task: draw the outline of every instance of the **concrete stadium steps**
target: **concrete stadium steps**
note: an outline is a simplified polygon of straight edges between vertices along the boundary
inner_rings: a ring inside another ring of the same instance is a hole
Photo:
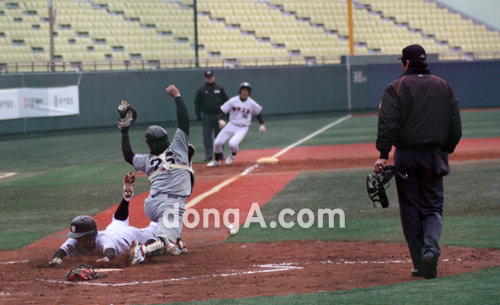
[[[241,59],[240,64],[245,66],[268,65],[308,64],[308,60],[324,63],[338,63],[341,55],[349,54],[347,18],[347,4],[341,0],[198,0],[199,55],[201,62],[209,58],[214,66],[226,66],[223,59],[218,65],[217,58]],[[99,60],[104,61],[152,60],[175,58],[194,58],[193,0],[56,0],[57,14],[54,41],[56,60],[71,61]],[[355,54],[399,54],[404,45],[414,43],[423,44],[428,52],[443,54],[439,58],[451,60],[500,58],[500,34],[437,5],[433,2],[422,0],[355,0],[353,6]],[[0,1],[0,62],[21,61],[49,61],[49,29],[47,0],[24,1]]]
[[[446,8],[441,8],[434,2],[419,0],[409,0],[405,1],[393,0],[358,0],[359,3],[367,6],[371,12],[377,12],[382,16],[394,21],[395,24],[404,25],[411,31],[415,31],[425,37],[429,37],[441,47],[436,48],[432,43],[428,43],[430,52],[443,52],[447,50],[442,46],[444,46],[451,50],[459,49],[465,52],[473,53],[477,51],[479,55],[485,51],[496,51],[500,50],[500,35],[499,31],[488,30],[485,25],[475,24],[473,20],[467,19],[456,13],[450,11]]]

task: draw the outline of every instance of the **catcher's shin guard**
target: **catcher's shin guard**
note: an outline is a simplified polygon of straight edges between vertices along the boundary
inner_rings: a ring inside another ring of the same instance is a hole
[[[157,238],[148,240],[143,246],[142,244],[142,252],[144,253],[146,257],[149,257],[161,255],[167,253],[167,254],[171,253],[173,249],[176,245],[170,241],[167,237],[163,236],[158,236]]]

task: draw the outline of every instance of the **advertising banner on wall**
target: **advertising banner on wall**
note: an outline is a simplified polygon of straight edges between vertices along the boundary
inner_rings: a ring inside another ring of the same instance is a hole
[[[26,88],[0,89],[0,120],[21,118],[38,117],[45,117],[75,115],[79,114],[79,103],[78,86],[70,86],[66,87],[42,88]]]

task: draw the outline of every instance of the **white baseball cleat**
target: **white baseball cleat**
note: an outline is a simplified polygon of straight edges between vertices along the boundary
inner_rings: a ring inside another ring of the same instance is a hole
[[[144,255],[142,251],[142,247],[141,244],[137,241],[133,241],[129,251],[128,263],[129,265],[133,265],[141,263],[144,261]]]
[[[123,198],[128,201],[130,201],[134,195],[134,190],[135,176],[133,172],[130,172],[124,176],[123,181]]]
[[[185,246],[185,245],[180,238],[178,238],[176,243],[173,243],[174,246],[172,248],[170,254],[173,255],[178,255],[187,254],[188,251],[187,250]]]
[[[236,155],[230,154],[225,160],[225,164],[227,165],[231,165],[234,161],[234,160],[236,157]]]
[[[210,161],[209,164],[208,162],[206,166],[209,167],[215,167],[220,166],[220,161],[214,160]]]

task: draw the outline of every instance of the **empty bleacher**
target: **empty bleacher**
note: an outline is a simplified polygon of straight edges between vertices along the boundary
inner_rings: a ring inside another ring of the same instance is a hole
[[[494,57],[499,58],[499,54],[494,55],[491,51],[500,51],[500,36],[499,31],[488,30],[486,26],[481,24],[475,24],[473,20],[464,18],[457,13],[451,12],[446,8],[442,7],[438,7],[437,3],[420,0],[408,0],[404,1],[394,0],[359,0],[360,3],[368,6],[371,11],[379,12],[383,16],[394,20],[396,24],[406,25],[408,29],[415,31],[424,37],[428,37],[452,50],[461,50],[455,58],[459,59],[464,58],[463,54],[474,53],[476,59]],[[450,54],[452,58],[454,54]]]
[[[197,0],[199,61],[205,65],[215,66],[240,65],[244,66],[305,64],[316,63],[328,64],[340,62],[340,56],[349,54],[347,3],[342,0]],[[54,27],[54,53],[57,69],[74,69],[95,70],[176,67],[192,67],[195,62],[194,0],[54,0],[57,15]],[[354,49],[355,55],[378,54],[399,54],[406,44],[421,43],[429,53],[439,53],[441,59],[483,59],[500,58],[500,33],[426,0],[353,0]],[[0,1],[0,68],[10,62],[16,62],[21,71],[46,71],[50,60],[49,13],[46,0],[18,1]]]

